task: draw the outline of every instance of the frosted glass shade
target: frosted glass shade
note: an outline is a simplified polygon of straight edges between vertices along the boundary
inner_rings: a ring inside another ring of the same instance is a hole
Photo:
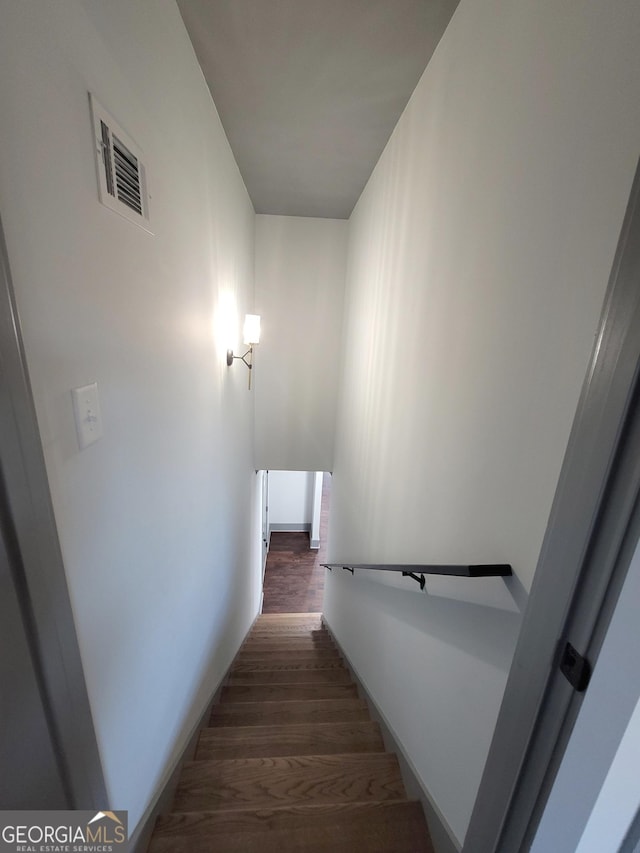
[[[244,321],[243,334],[244,344],[251,345],[259,343],[260,337],[260,315],[247,314]]]

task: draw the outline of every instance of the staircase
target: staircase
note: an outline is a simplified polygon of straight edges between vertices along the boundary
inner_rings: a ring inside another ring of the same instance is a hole
[[[194,759],[183,767],[171,813],[158,819],[149,847],[149,853],[357,853],[434,853],[420,803],[407,800],[396,756],[385,752],[378,724],[373,722],[318,614],[276,614],[259,616],[235,661],[218,705],[214,706],[208,728],[202,730]]]

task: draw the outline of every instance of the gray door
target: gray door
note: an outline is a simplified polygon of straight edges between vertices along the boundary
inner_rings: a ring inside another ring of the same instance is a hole
[[[640,492],[640,167],[639,163],[618,245],[600,324],[567,449],[546,534],[491,745],[463,849],[472,853],[509,853],[529,849],[584,695],[584,685],[574,687],[564,675],[576,653],[595,665],[637,541],[634,515]]]
[[[58,768],[55,752],[39,688],[36,668],[30,651],[12,570],[9,561],[6,534],[0,524],[0,809],[67,809],[69,805]]]

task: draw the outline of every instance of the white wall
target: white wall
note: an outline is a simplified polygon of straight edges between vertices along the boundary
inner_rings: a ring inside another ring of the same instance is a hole
[[[632,0],[601,4],[558,4],[553,0],[462,0],[351,218],[345,313],[344,366],[336,440],[329,550],[329,560],[430,563],[511,562],[523,593],[530,588],[576,404],[589,356],[640,147],[640,54],[637,49],[640,7]],[[412,757],[423,782],[459,841],[464,838],[491,738],[518,629],[518,615],[455,601],[456,587],[451,583],[451,600],[402,592],[335,572],[328,577],[324,608],[328,621]]]
[[[531,849],[531,853],[547,853],[551,848],[556,853],[617,853],[640,804],[640,780],[637,773],[640,762],[640,685],[636,651],[640,645],[640,625],[638,621],[638,602],[640,598],[640,548],[636,547],[636,552],[631,564],[562,761]]]
[[[262,315],[262,334],[255,360],[255,431],[256,465],[265,469],[312,470],[332,470],[339,367],[348,223],[340,220],[258,215],[256,221],[256,311]]]
[[[310,528],[312,520],[314,481],[314,472],[298,471],[269,471],[269,523],[273,529],[288,530],[298,530]]]
[[[246,372],[225,367],[225,343],[216,331],[221,303],[243,312],[253,310],[253,211],[174,2],[132,3],[128,0],[63,0],[53,3],[26,3],[3,0],[0,38],[0,201],[36,406],[86,678],[112,808],[127,809],[133,829],[253,619],[259,605],[259,566],[250,534],[255,477],[252,456],[252,396],[246,390]],[[151,194],[152,237],[98,203],[88,96],[90,89],[145,151]],[[105,435],[81,453],[76,440],[69,389],[97,379],[100,391]]]

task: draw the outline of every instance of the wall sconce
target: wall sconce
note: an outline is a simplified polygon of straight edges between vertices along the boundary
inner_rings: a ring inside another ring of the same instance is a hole
[[[227,349],[227,365],[230,367],[235,359],[243,361],[249,370],[249,377],[248,388],[251,389],[251,379],[253,346],[258,345],[260,338],[260,315],[246,314],[243,329],[243,337],[244,343],[250,348],[241,356],[235,356],[232,349]]]

